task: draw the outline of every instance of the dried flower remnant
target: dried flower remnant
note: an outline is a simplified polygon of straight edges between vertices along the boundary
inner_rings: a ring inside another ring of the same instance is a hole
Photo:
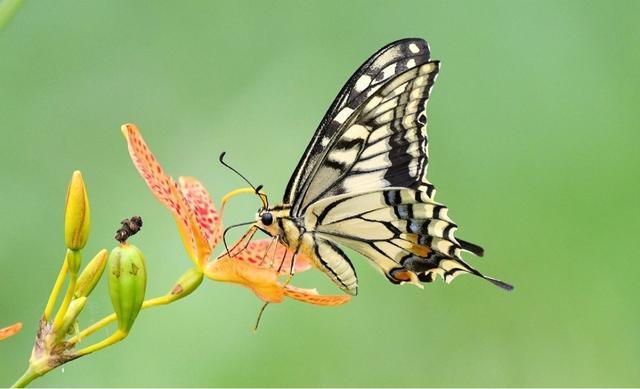
[[[121,220],[121,228],[116,231],[115,238],[118,242],[123,243],[130,237],[134,235],[139,232],[143,224],[142,218],[139,216],[133,216],[132,218]]]

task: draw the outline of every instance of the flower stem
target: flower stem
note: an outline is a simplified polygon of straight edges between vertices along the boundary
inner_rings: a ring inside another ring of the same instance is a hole
[[[23,0],[5,0],[0,2],[0,29],[7,25],[12,18],[18,10],[23,2]]]
[[[62,286],[66,277],[68,268],[68,264],[66,258],[65,259],[62,265],[56,280],[53,288],[51,292],[43,315],[46,321],[48,321],[51,315],[51,313],[54,307]]]
[[[37,374],[29,367],[24,373],[11,387],[16,388],[23,388],[31,382],[36,378],[40,376],[41,375]]]
[[[80,357],[86,355],[104,348],[114,344],[120,341],[126,337],[128,333],[121,330],[117,330],[114,334],[103,340],[90,346],[84,348],[74,353],[74,356]]]
[[[18,388],[22,388],[24,387],[37,378],[42,376],[53,369],[55,366],[50,364],[50,360],[47,358],[34,361],[30,361],[29,365],[27,369],[24,373],[11,387]]]
[[[116,320],[116,316],[114,312],[95,323],[85,329],[75,336],[70,339],[68,343],[76,344],[82,339],[89,336],[99,330],[103,328]],[[170,303],[175,300],[175,295],[168,294],[163,296],[150,299],[143,302],[141,309],[149,308],[161,305],[165,305]]]
[[[54,322],[54,328],[58,328],[61,325],[63,318],[67,311],[70,303],[73,297],[75,290],[77,278],[77,272],[70,272],[70,279],[64,299],[56,315]]]

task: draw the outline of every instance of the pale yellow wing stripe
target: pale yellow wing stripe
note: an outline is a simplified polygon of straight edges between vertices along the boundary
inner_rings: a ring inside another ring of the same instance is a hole
[[[305,228],[316,236],[340,243],[357,251],[371,260],[374,265],[393,282],[410,282],[405,276],[409,271],[418,276],[419,280],[429,282],[438,274],[448,283],[462,271],[480,274],[461,260],[461,254],[464,250],[454,236],[457,227],[449,217],[445,206],[434,201],[425,193],[407,188],[387,188],[386,190],[342,195],[322,200],[310,207],[305,218]]]
[[[338,116],[342,126],[336,137],[327,141],[326,152],[318,163],[303,191],[299,209],[303,214],[307,207],[322,199],[355,191],[366,191],[391,187],[404,187],[419,189],[431,198],[435,196],[435,189],[426,179],[426,168],[428,161],[428,154],[426,130],[426,106],[431,88],[435,81],[439,65],[436,60],[409,69],[391,79],[374,93],[359,108],[341,111]]]
[[[312,232],[303,235],[304,243],[306,247],[312,247],[312,252],[308,253],[316,263],[317,267],[327,274],[332,280],[337,285],[344,291],[352,295],[357,295],[358,283],[355,270],[349,259],[343,251],[334,243],[319,236]]]

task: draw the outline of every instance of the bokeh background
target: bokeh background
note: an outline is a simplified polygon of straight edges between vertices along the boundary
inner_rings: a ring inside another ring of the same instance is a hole
[[[459,236],[485,246],[486,258],[469,260],[481,270],[517,285],[511,294],[469,276],[450,284],[434,283],[422,290],[391,285],[360,258],[353,258],[361,280],[360,295],[344,307],[321,308],[291,301],[269,307],[257,334],[251,330],[261,303],[250,291],[233,285],[206,282],[196,293],[181,302],[142,313],[128,339],[113,347],[65,366],[34,382],[33,386],[476,386],[640,386],[640,317],[638,301],[640,210],[638,106],[640,102],[640,1],[319,1],[315,2],[111,1],[28,1],[0,32],[0,327],[21,320],[26,326],[20,334],[0,343],[0,386],[10,385],[25,369],[38,320],[63,257],[63,203],[72,170],[83,170],[93,211],[93,232],[85,255],[114,246],[113,233],[121,219],[138,213],[145,219],[143,233],[134,240],[146,253],[150,275],[148,296],[162,295],[189,265],[170,214],[154,199],[131,164],[119,126],[126,122],[136,123],[169,174],[200,177],[216,199],[244,183],[217,162],[218,153],[226,149],[229,161],[278,199],[296,163],[329,104],[350,74],[372,53],[390,41],[409,36],[425,37],[443,66],[429,106],[430,178],[460,227]],[[111,311],[105,282],[100,283],[82,317],[83,328]],[[249,195],[232,203],[225,217],[227,223],[251,220],[258,203]],[[306,272],[294,282],[327,293],[340,292],[320,273]],[[107,328],[91,339],[97,340],[111,333]]]

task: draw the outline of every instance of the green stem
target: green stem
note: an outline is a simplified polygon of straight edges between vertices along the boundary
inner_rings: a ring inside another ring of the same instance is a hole
[[[31,364],[24,373],[12,386],[12,388],[24,388],[30,383],[37,378],[43,375],[49,370],[40,372],[33,370]]]
[[[0,30],[10,21],[17,11],[23,2],[23,0],[3,0],[5,1],[0,0]]]
[[[110,346],[120,341],[126,337],[129,334],[121,330],[117,330],[116,332],[107,338],[102,341],[77,351],[75,354],[78,357],[86,355],[102,349],[106,347]]]
[[[66,257],[65,258],[62,265],[56,280],[53,288],[51,292],[43,315],[46,321],[49,321],[52,312],[67,274],[68,269],[68,265]]]
[[[54,324],[53,325],[54,329],[59,328],[62,322],[62,320],[68,309],[74,294],[77,280],[77,272],[75,273],[70,271],[70,279],[65,296],[59,309],[54,320]]]

